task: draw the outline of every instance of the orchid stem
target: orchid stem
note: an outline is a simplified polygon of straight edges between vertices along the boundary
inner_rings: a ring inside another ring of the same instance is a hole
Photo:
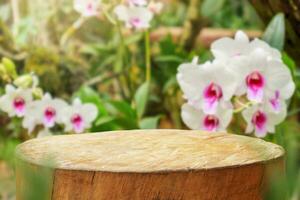
[[[11,0],[11,5],[13,20],[13,26],[18,27],[20,19],[19,6],[19,1],[17,0]],[[15,35],[18,35],[16,34],[18,33],[14,32]],[[15,30],[19,31],[18,29]]]
[[[151,81],[151,56],[150,45],[150,41],[149,30],[146,30],[145,33],[145,55],[146,71],[146,81],[149,82]]]
[[[236,109],[234,109],[234,113],[238,113],[251,106],[252,104],[253,106],[253,102],[247,102],[246,104],[242,102],[237,98],[235,98],[234,101],[240,105],[242,106],[240,107],[239,107]]]
[[[117,52],[117,56],[118,58],[116,62],[115,71],[115,73],[118,73],[127,69],[128,71],[128,67],[130,67],[129,53],[129,49],[126,46],[125,40],[122,32],[121,25],[119,21],[116,21],[116,25],[117,31],[119,35],[119,48]],[[122,75],[117,78],[119,86],[124,98],[131,96],[129,86],[129,82],[126,76],[127,75],[123,73]]]
[[[121,50],[120,54],[121,54],[120,56],[123,62],[122,63],[123,65],[127,65],[128,64],[127,62],[128,56],[127,58],[127,54],[124,38],[122,32],[121,27],[119,22],[117,22],[117,29],[119,34],[120,42],[120,46]]]
[[[63,47],[64,47],[68,39],[74,34],[77,29],[79,29],[86,19],[83,17],[78,18],[74,23],[73,23],[71,27],[70,26],[62,36],[60,40],[60,46]]]

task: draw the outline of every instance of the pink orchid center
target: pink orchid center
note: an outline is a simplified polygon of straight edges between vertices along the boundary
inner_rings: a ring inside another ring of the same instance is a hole
[[[212,115],[209,115],[205,116],[203,123],[204,129],[208,131],[216,131],[219,125],[219,120],[216,116]]]
[[[16,111],[17,115],[20,116],[24,114],[25,106],[25,102],[24,98],[20,97],[15,97],[17,98],[14,98],[13,102],[13,106]]]
[[[91,12],[92,10],[93,12],[93,4],[92,3],[88,3],[87,6],[87,10]]]
[[[274,97],[269,100],[272,106],[272,107],[275,111],[279,111],[280,109],[280,102],[279,100],[280,96],[280,92],[277,90],[276,89]]]
[[[222,90],[220,86],[214,83],[210,83],[204,90],[204,97],[207,101],[212,102],[213,102],[217,101],[221,99],[223,95]]]
[[[265,79],[261,73],[257,71],[254,71],[246,77],[247,93],[247,98],[252,101],[261,102],[263,99],[264,93]]]
[[[222,90],[220,86],[214,83],[210,83],[204,90],[203,95],[204,101],[203,108],[205,113],[211,114],[215,113],[219,100],[222,98],[223,94]]]
[[[263,88],[265,84],[265,82],[264,78],[260,72],[254,71],[256,72],[253,72],[246,77],[246,81],[247,87],[254,91],[257,91]]]
[[[52,107],[47,107],[44,112],[44,122],[47,127],[52,127],[54,125],[56,114],[56,110]]]
[[[95,4],[93,2],[89,2],[86,6],[86,14],[89,16],[97,15],[99,11],[99,7]]]
[[[137,17],[132,18],[130,20],[130,24],[134,27],[139,27],[141,23],[141,19]]]
[[[79,133],[83,131],[83,120],[82,116],[78,114],[74,114],[71,118],[71,122],[76,133]]]
[[[127,1],[131,4],[138,5],[142,5],[146,4],[145,0],[129,0]]]
[[[267,117],[265,113],[261,111],[257,111],[253,116],[252,118],[252,122],[255,127],[260,131],[264,130],[267,122]]]
[[[240,54],[242,53],[238,52],[236,53],[231,57],[238,57],[242,55]]]

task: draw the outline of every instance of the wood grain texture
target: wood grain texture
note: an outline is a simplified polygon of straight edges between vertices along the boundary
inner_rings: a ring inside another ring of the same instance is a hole
[[[52,180],[49,184],[49,190],[51,194],[47,199],[62,200],[81,200],[85,199],[98,200],[180,200],[187,200],[240,199],[251,200],[262,199],[264,191],[267,187],[269,178],[275,169],[283,170],[283,148],[259,139],[222,133],[215,134],[196,131],[170,130],[153,130],[139,131],[122,131],[80,135],[64,136],[58,136],[28,141],[17,148],[17,157],[23,162],[31,166],[26,170],[36,170],[49,167],[53,169],[51,176]],[[23,200],[22,196],[26,181],[24,171],[17,173],[17,200]],[[55,162],[55,165],[43,162],[44,155],[51,155]]]

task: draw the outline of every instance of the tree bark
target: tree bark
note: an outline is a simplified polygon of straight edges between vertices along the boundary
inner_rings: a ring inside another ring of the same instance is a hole
[[[37,178],[47,177],[46,186],[42,191],[45,196],[36,199],[71,200],[182,200],[211,200],[216,199],[239,200],[263,200],[263,192],[267,189],[269,184],[268,179],[275,173],[275,169],[283,170],[283,149],[277,145],[254,138],[221,133],[206,133],[198,131],[168,130],[150,130],[146,131],[138,130],[136,131],[122,131],[80,135],[57,136],[31,140],[20,145],[17,149],[17,157],[19,161],[17,165],[17,200],[29,199],[41,190],[37,186],[32,184]],[[46,155],[51,155],[54,162],[50,164],[44,161]],[[51,169],[49,173],[43,173],[46,169]]]

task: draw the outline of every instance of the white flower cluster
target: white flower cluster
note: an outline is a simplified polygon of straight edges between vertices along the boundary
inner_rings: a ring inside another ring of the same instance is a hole
[[[127,28],[133,28],[138,30],[142,29],[146,29],[150,27],[150,23],[154,15],[154,14],[158,14],[161,12],[163,5],[161,2],[157,2],[151,1],[149,4],[147,0],[127,0],[125,4],[120,5],[116,6],[114,11],[116,15],[119,20],[124,22]]]
[[[98,112],[97,107],[93,104],[88,103],[83,105],[79,99],[75,99],[72,105],[68,105],[64,100],[56,98],[52,98],[50,94],[46,93],[40,100],[34,100],[33,93],[33,88],[24,88],[20,87],[16,88],[15,86],[8,84],[5,88],[5,94],[0,97],[0,109],[5,112],[11,117],[23,117],[22,126],[27,129],[30,134],[33,131],[37,125],[42,125],[44,129],[41,134],[45,134],[49,132],[48,130],[53,127],[57,124],[63,124],[65,128],[65,131],[73,131],[76,133],[82,133],[85,129],[90,128],[91,124],[97,116]]]
[[[180,65],[178,70],[177,79],[187,101],[182,107],[182,119],[187,126],[192,129],[198,129],[210,131],[220,131],[225,130],[231,121],[235,106],[242,107],[242,115],[247,123],[246,133],[254,132],[257,137],[264,137],[268,133],[274,133],[276,125],[280,123],[285,119],[287,111],[286,101],[291,97],[295,89],[295,85],[288,67],[282,62],[281,53],[277,50],[271,47],[264,41],[257,39],[250,41],[246,34],[239,30],[235,35],[235,39],[229,38],[223,38],[216,41],[212,44],[211,49],[215,59],[198,65],[195,58],[192,63],[185,63]],[[242,102],[247,99],[247,104]]]

